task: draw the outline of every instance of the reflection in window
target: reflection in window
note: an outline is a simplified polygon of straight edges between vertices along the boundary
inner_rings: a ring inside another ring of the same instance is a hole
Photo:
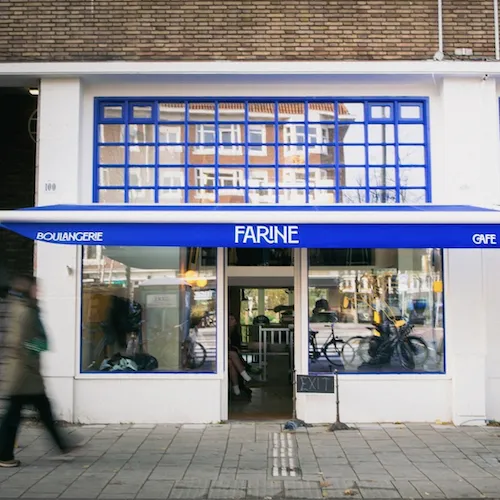
[[[309,253],[309,315],[310,373],[329,373],[337,370],[352,373],[444,372],[443,283],[441,250],[433,249],[311,249]]]
[[[209,372],[216,372],[216,346],[215,323],[216,299],[216,249],[211,248],[143,247],[84,247],[83,255],[82,290],[82,351],[81,368],[82,372]]]
[[[166,186],[178,189],[182,195],[180,202],[213,203],[224,199],[226,203],[310,203],[321,204],[344,203],[422,203],[430,201],[429,181],[430,177],[427,112],[427,102],[422,99],[371,99],[365,100],[324,98],[311,101],[300,99],[186,101],[141,99],[107,102],[101,99],[96,125],[96,202],[109,198],[108,188],[124,191],[115,197],[125,202],[149,198],[160,204],[169,197],[159,191]],[[146,183],[130,184],[126,171],[131,167],[150,167],[154,175],[147,174]],[[165,183],[164,174],[156,170],[174,166],[186,169],[186,175],[172,176],[172,184]],[[154,193],[138,197],[129,190],[139,187],[152,189]],[[232,177],[216,174],[219,167],[239,171]],[[111,179],[100,170],[114,167],[123,173],[114,172]],[[303,174],[291,178],[289,169],[302,167]],[[202,166],[214,169],[208,176],[198,170]],[[242,190],[229,192],[227,188],[237,188]],[[210,192],[199,189],[210,188]]]

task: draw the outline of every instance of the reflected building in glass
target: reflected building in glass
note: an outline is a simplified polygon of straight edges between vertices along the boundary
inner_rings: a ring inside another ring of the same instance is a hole
[[[240,102],[153,102],[147,105],[114,105],[102,103],[99,131],[98,171],[99,175],[98,198],[101,203],[173,204],[186,203],[217,203],[302,204],[307,203],[325,205],[337,203],[417,203],[427,201],[428,163],[426,148],[425,108],[422,102],[395,103],[323,101],[309,102],[300,101],[282,102],[248,101]]]

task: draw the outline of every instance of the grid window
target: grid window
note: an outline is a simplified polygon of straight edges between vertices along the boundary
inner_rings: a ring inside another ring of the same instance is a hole
[[[94,192],[94,201],[105,203],[287,203],[295,204],[374,203],[423,203],[431,201],[427,102],[426,98],[376,99],[335,98],[241,99],[192,99],[97,99]]]

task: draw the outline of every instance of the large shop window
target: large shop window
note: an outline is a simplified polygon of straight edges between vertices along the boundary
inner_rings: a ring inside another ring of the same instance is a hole
[[[443,283],[441,250],[433,249],[318,249],[309,251],[309,373],[330,373],[334,371],[354,373],[441,373],[445,372],[443,313]]]
[[[189,203],[287,203],[291,204],[376,203],[417,203],[430,201],[430,177],[427,102],[425,98],[397,99],[261,99],[220,100],[124,99],[96,100],[96,127],[94,201],[104,203],[170,204]]]
[[[193,372],[214,373],[216,369],[216,248],[98,247],[97,252],[90,252],[84,246],[83,259],[82,342],[81,372],[123,373],[160,372]]]

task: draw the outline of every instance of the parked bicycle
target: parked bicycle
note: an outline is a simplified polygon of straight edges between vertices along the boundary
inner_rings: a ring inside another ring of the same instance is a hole
[[[184,368],[195,369],[201,368],[205,363],[207,356],[207,352],[205,348],[197,339],[198,328],[195,327],[190,329],[189,333],[182,344],[182,365]]]
[[[318,347],[317,337],[318,331],[309,330],[309,358],[314,362],[323,356],[331,366],[345,366],[347,363],[345,357],[346,354],[349,359],[353,357],[353,355],[350,351],[350,345],[346,350],[344,340],[335,336],[334,323],[331,323],[331,332],[321,348]]]
[[[356,336],[347,340],[344,346],[343,358],[347,364],[355,365],[364,364],[375,365],[388,364],[395,354],[404,368],[413,370],[424,366],[429,356],[429,349],[425,340],[412,334],[413,330],[413,325],[400,318],[393,322],[387,321],[381,325],[367,327],[374,332],[372,336]]]

